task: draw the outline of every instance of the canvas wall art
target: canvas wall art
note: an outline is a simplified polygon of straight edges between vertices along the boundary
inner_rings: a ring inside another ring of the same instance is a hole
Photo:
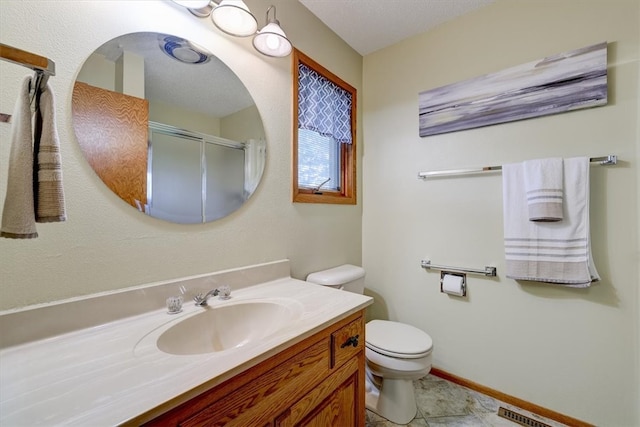
[[[421,92],[419,96],[419,132],[422,137],[559,113],[579,109],[599,106],[607,104],[607,42],[559,54],[483,76]]]

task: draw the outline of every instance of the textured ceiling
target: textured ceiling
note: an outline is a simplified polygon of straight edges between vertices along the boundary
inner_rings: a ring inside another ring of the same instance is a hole
[[[119,37],[108,42],[95,51],[114,62],[125,50],[144,57],[145,67],[145,97],[150,101],[158,101],[188,110],[195,111],[214,117],[221,118],[253,105],[253,100],[244,85],[226,65],[212,54],[210,62],[199,64],[187,64],[179,62],[165,54],[160,47],[160,39],[165,36],[158,33],[134,33]]]
[[[489,4],[495,0],[336,0],[298,0],[354,49],[363,56],[396,43],[402,40],[426,31],[442,23]]]

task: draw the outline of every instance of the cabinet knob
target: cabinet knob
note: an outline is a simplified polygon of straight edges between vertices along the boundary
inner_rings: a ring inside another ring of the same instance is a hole
[[[341,348],[344,348],[350,346],[357,347],[358,345],[359,335],[355,335],[348,338],[341,346]]]

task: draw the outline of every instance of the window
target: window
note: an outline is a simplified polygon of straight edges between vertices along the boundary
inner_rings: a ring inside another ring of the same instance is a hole
[[[354,88],[299,51],[294,49],[293,60],[294,99],[293,158],[293,202],[314,203],[356,204],[356,141],[355,124],[357,92]]]

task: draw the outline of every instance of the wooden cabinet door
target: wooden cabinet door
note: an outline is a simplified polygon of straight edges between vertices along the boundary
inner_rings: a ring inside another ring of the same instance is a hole
[[[73,91],[72,104],[73,124],[77,139],[85,158],[104,183],[123,200],[135,207],[142,210],[147,201],[146,193],[147,189],[148,125],[148,101],[142,99],[92,86],[81,82],[76,82]]]
[[[359,391],[359,382],[363,380],[358,369],[358,356],[344,365],[318,386],[308,393],[275,420],[275,427],[292,427],[296,426],[323,427],[353,427],[365,425],[359,406],[361,395]]]
[[[355,398],[357,375],[352,375],[349,379],[330,395],[306,418],[298,424],[313,427],[321,427],[334,426],[338,427],[345,426],[356,426]]]
[[[180,423],[180,427],[226,426],[230,427],[261,426],[271,422],[274,417],[297,400],[296,393],[304,392],[309,385],[320,383],[329,373],[329,355],[328,340],[324,339],[300,352],[285,362],[274,366],[260,376],[229,393],[209,406]]]

